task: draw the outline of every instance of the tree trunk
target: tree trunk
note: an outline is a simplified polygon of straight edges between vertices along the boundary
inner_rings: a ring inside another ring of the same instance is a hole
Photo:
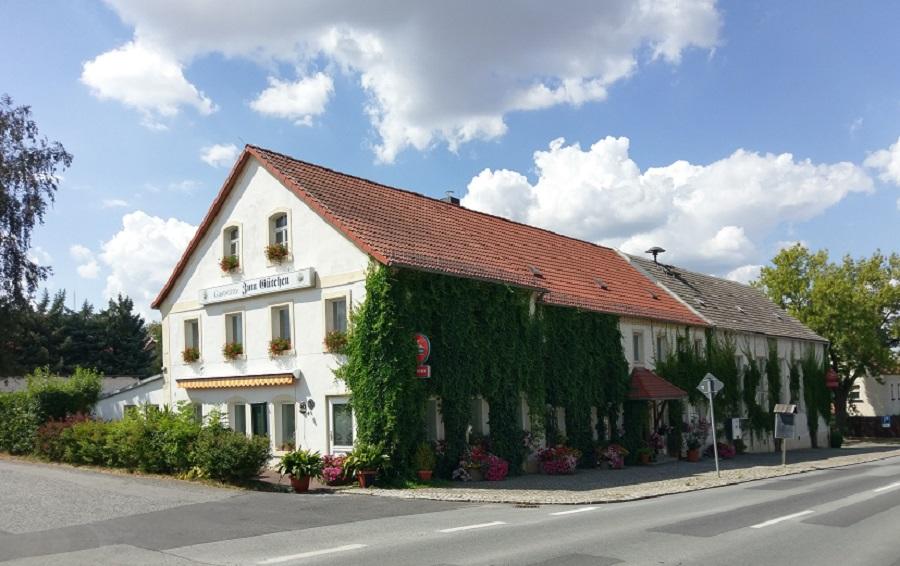
[[[849,395],[850,388],[852,387],[852,380],[842,380],[838,388],[834,390],[835,423],[837,427],[842,433],[846,431],[847,415],[847,402]]]

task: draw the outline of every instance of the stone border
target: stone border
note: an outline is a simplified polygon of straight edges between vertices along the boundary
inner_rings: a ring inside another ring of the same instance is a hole
[[[369,489],[353,488],[342,490],[342,493],[410,499],[487,503],[526,504],[595,504],[625,502],[733,485],[767,479],[900,457],[900,450],[893,451],[832,457],[819,461],[790,464],[786,466],[757,466],[743,469],[723,471],[720,479],[713,471],[687,477],[609,488],[582,491],[562,490],[514,490],[473,488]]]

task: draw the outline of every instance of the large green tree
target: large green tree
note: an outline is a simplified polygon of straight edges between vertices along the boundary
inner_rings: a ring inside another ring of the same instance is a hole
[[[813,252],[798,244],[780,251],[772,260],[772,266],[764,267],[756,284],[774,301],[819,334],[830,341],[829,361],[840,377],[839,387],[835,391],[835,409],[839,426],[844,427],[849,394],[858,378],[868,375],[876,376],[895,369],[898,364],[897,350],[900,345],[900,255],[893,253],[888,256],[878,251],[871,256],[856,259],[846,255],[839,263],[830,261],[827,250]]]
[[[36,224],[42,223],[47,206],[53,202],[58,186],[58,174],[71,164],[72,157],[59,142],[51,142],[41,136],[28,106],[15,106],[11,98],[5,94],[0,97],[0,300],[8,302],[20,302],[34,293],[39,283],[49,275],[49,267],[40,265],[29,257],[32,230]]]

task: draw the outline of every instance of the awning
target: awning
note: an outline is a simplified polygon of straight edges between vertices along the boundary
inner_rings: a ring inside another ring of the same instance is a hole
[[[662,378],[646,368],[640,367],[635,367],[631,373],[630,390],[628,396],[628,400],[652,400],[656,401],[680,399],[687,397],[688,395],[685,391]]]
[[[249,376],[237,376],[183,379],[177,380],[178,385],[186,389],[242,388],[253,387],[293,385],[295,379],[292,373],[285,373],[283,374],[269,374]]]

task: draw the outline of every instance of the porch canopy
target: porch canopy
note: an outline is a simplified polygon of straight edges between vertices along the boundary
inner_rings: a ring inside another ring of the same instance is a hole
[[[687,392],[667,381],[650,370],[643,367],[635,367],[631,372],[630,390],[628,396],[628,400],[660,401],[675,400],[684,398],[688,396]]]

